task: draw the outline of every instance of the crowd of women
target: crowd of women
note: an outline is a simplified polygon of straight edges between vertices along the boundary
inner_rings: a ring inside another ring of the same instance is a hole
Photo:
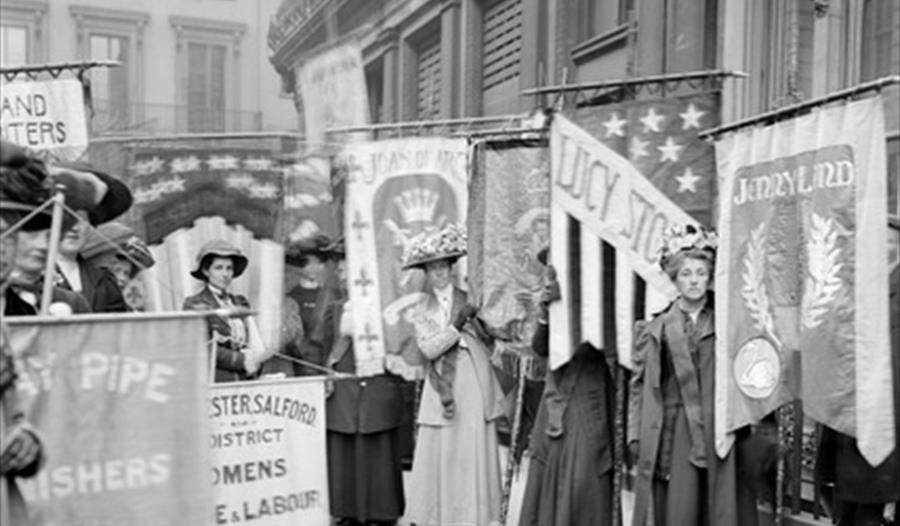
[[[217,311],[208,318],[209,337],[214,344],[214,382],[251,380],[266,375],[301,376],[340,372],[349,374],[328,381],[326,406],[330,506],[339,524],[392,524],[401,518],[417,525],[491,525],[499,522],[503,497],[498,429],[512,411],[490,360],[491,338],[455,277],[454,265],[467,252],[464,228],[453,225],[415,237],[404,253],[403,270],[419,269],[427,279],[423,298],[412,310],[415,339],[427,366],[415,417],[415,445],[409,481],[404,485],[402,424],[405,410],[402,378],[388,373],[366,378],[354,377],[353,326],[344,266],[346,255],[342,243],[320,235],[286,246],[286,268],[293,285],[284,296],[282,349],[265,349],[252,317],[222,316],[223,309],[251,309],[248,299],[231,291],[232,282],[249,268],[248,257],[225,240],[211,240],[201,248],[189,273],[198,281],[197,293],[184,299],[183,309]],[[674,302],[637,329],[627,409],[624,451],[617,451],[615,372],[601,351],[584,342],[565,366],[548,373],[529,442],[530,465],[519,522],[522,526],[606,525],[614,523],[616,458],[625,457],[634,474],[634,525],[758,525],[758,507],[768,475],[767,444],[756,428],[741,430],[731,454],[720,459],[713,448],[714,336],[714,306],[711,288],[717,248],[715,234],[690,227],[668,231],[659,260],[680,294]],[[118,179],[84,166],[49,166],[4,141],[2,151],[2,310],[5,315],[34,315],[39,311],[49,245],[50,214],[42,206],[49,198],[51,184],[65,184],[67,206],[75,213],[66,215],[53,278],[51,314],[140,310],[140,298],[129,297],[128,284],[137,272],[154,264],[150,251],[126,225],[112,221],[131,206],[131,193]],[[830,467],[842,507],[835,512],[843,524],[880,524],[887,503],[900,498],[896,451],[882,466],[872,467],[861,461],[852,438],[832,432],[834,448],[823,448],[821,465]],[[30,426],[15,401],[15,370],[4,345],[0,382],[3,403],[2,474],[7,481],[2,524],[21,516],[22,508],[14,480],[34,474],[41,462],[40,434]],[[539,257],[545,269],[542,307],[532,345],[535,355],[548,355],[548,307],[561,296],[545,249]],[[892,347],[898,353],[898,266],[891,273]]]

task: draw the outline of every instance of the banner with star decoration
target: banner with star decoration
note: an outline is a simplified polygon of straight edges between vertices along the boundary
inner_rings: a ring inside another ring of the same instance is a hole
[[[859,450],[871,465],[879,465],[894,448],[894,413],[887,301],[888,275],[885,241],[887,237],[884,117],[882,97],[878,96],[825,109],[769,126],[752,128],[725,136],[716,145],[721,193],[719,222],[720,244],[716,269],[716,448],[724,456],[733,441],[730,432],[757,421],[786,401],[802,397],[804,414],[856,439]]]
[[[550,303],[550,367],[555,370],[568,362],[579,343],[588,342],[598,349],[615,347],[620,365],[630,367],[633,344],[634,306],[633,282],[635,274],[646,281],[648,296],[660,308],[676,296],[674,286],[658,265],[659,249],[663,231],[674,225],[696,224],[695,220],[639,172],[634,164],[562,115],[555,115],[551,126],[550,141],[551,164],[550,261],[556,270],[561,292],[561,301]],[[611,317],[602,311],[609,295],[614,295],[615,312]],[[607,265],[615,268],[607,273]]]
[[[386,369],[407,379],[423,378],[422,356],[416,344],[411,316],[414,307],[424,296],[424,273],[419,269],[403,270],[403,253],[411,239],[428,228],[439,229],[450,223],[465,223],[467,208],[468,145],[466,139],[426,138],[410,138],[348,144],[341,156],[340,164],[346,167],[346,200],[344,206],[344,228],[347,250],[347,277],[354,324],[354,349],[358,374],[365,376],[380,374]],[[454,266],[459,284],[464,284],[465,258]]]
[[[145,241],[149,244],[159,243],[170,233],[180,228],[190,227],[198,217],[221,216],[229,224],[239,224],[251,231],[255,237],[280,240],[283,203],[283,169],[273,161],[270,152],[259,150],[216,149],[186,150],[158,150],[137,151],[130,166],[134,204],[141,219]]]
[[[717,91],[678,97],[644,100],[581,108],[572,113],[571,119],[607,146],[623,155],[649,180],[670,199],[704,225],[712,226],[716,192],[714,145],[698,138],[698,132],[719,125],[719,96]]]

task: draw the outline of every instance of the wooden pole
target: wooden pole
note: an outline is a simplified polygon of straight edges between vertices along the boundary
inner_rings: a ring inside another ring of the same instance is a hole
[[[45,263],[40,309],[40,315],[47,315],[49,312],[49,308],[52,301],[52,292],[54,280],[56,260],[58,255],[58,247],[61,236],[62,220],[63,208],[65,201],[64,187],[57,185],[52,199],[54,203],[53,205],[51,226],[47,259]]]

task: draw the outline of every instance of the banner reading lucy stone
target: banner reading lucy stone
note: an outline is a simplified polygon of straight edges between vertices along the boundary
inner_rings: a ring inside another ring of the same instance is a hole
[[[203,316],[178,314],[169,316],[123,315],[103,321],[64,319],[8,318],[10,341],[19,374],[16,386],[27,405],[28,418],[42,436],[46,463],[34,478],[18,480],[28,505],[29,525],[94,525],[99,526],[180,524],[209,524],[212,510],[209,452],[205,423],[207,418],[206,325]]]
[[[402,270],[402,256],[409,239],[427,228],[441,228],[449,223],[466,222],[468,149],[465,139],[418,138],[354,143],[347,146],[341,162],[347,166],[345,217],[344,229],[348,253],[348,286],[353,307],[354,345],[358,375],[373,375],[383,372],[384,367],[409,379],[421,377],[421,357],[415,342],[412,322],[407,319],[412,307],[424,297],[424,275],[420,269]],[[460,284],[464,282],[465,264],[461,262],[454,267]]]
[[[861,454],[875,466],[895,447],[887,303],[886,212],[886,188],[883,109],[881,97],[873,97],[772,125],[727,136],[716,144],[720,184],[719,255],[716,272],[717,316],[716,446],[721,456],[730,448],[730,431],[755,421],[785,402],[799,396],[804,400],[804,413],[834,429],[857,438]]]
[[[324,385],[321,379],[292,379],[288,380],[216,384],[211,387],[210,400],[211,440],[213,455],[212,479],[214,488],[215,524],[251,524],[263,526],[293,525],[326,526],[330,524],[327,475],[324,406]]]

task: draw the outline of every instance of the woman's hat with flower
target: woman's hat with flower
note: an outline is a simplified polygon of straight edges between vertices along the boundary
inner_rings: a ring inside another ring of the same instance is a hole
[[[410,239],[404,251],[403,258],[403,269],[420,268],[430,262],[447,259],[454,261],[467,253],[467,238],[466,227],[459,223],[452,223],[439,230],[433,229],[427,229]]]
[[[664,232],[659,252],[659,263],[661,268],[666,271],[675,257],[683,253],[698,251],[704,253],[710,261],[714,263],[717,247],[717,236],[715,232],[696,225],[689,224],[670,228]]]
[[[248,259],[239,248],[222,239],[216,239],[205,244],[200,250],[196,258],[195,267],[190,273],[191,276],[199,280],[204,281],[208,280],[201,270],[204,259],[209,256],[212,256],[232,259],[234,267],[233,277],[238,277],[244,272],[248,264]]]

